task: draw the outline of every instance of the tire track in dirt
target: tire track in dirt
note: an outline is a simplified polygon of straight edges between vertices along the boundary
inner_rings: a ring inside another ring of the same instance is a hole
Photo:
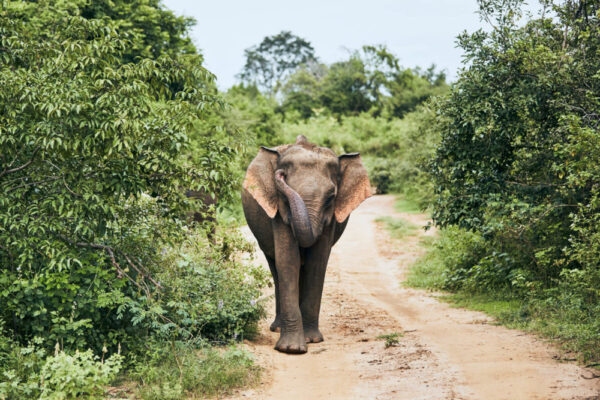
[[[419,237],[432,231],[391,243],[386,233],[379,229],[374,221],[377,217],[389,215],[402,217],[421,226],[426,223],[426,216],[396,213],[393,208],[394,196],[376,196],[369,199],[353,213],[345,233],[333,249],[326,278],[320,323],[326,342],[310,345],[307,355],[288,355],[272,350],[279,334],[269,332],[268,326],[272,318],[273,304],[268,305],[269,318],[261,323],[261,335],[245,345],[257,356],[257,363],[264,368],[263,381],[259,387],[237,393],[231,398],[272,399],[547,399],[600,399],[600,381],[582,379],[585,369],[571,363],[559,363],[552,358],[560,353],[554,347],[531,335],[488,324],[492,320],[482,313],[453,308],[436,300],[434,296],[423,291],[405,288],[400,285],[404,270],[422,254]],[[404,333],[397,345],[386,349],[377,336],[395,332]],[[266,267],[266,262],[259,253],[259,261]]]

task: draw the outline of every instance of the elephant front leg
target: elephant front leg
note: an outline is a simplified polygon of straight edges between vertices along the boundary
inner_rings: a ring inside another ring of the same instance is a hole
[[[305,340],[308,343],[318,343],[324,340],[323,336],[319,329],[319,317],[322,294],[326,269],[331,248],[331,235],[326,231],[311,249],[307,249],[300,279],[300,306],[302,315]]]
[[[299,305],[299,291],[300,257],[298,244],[292,234],[291,229],[280,220],[280,218],[276,218],[273,222],[275,243],[275,260],[278,283],[280,314],[280,321],[281,327],[279,340],[276,344],[275,349],[287,353],[304,353],[307,351],[302,322],[302,317]]]

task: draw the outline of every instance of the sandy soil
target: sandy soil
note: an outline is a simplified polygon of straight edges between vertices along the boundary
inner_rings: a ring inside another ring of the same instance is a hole
[[[581,376],[591,376],[592,372],[572,363],[558,362],[561,357],[558,349],[535,336],[491,324],[492,320],[482,313],[453,308],[436,300],[435,294],[401,287],[404,272],[423,251],[418,244],[420,236],[435,233],[421,231],[417,235],[392,243],[388,236],[374,221],[377,217],[388,215],[401,217],[423,226],[427,221],[424,215],[405,214],[394,212],[392,196],[375,196],[363,203],[352,215],[346,231],[332,252],[326,279],[321,317],[321,329],[326,342],[310,345],[306,355],[286,355],[272,349],[279,335],[268,330],[272,317],[262,323],[260,337],[245,344],[257,357],[257,362],[264,368],[263,381],[259,387],[236,393],[232,399],[477,399],[600,399],[600,379],[585,379]],[[403,334],[396,346],[386,348],[378,336],[395,332]],[[260,253],[258,262],[266,263]]]

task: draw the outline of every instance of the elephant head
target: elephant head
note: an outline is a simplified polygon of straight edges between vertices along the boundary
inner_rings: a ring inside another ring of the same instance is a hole
[[[365,199],[371,195],[371,190],[367,172],[362,163],[358,153],[345,154],[338,157],[330,149],[316,146],[301,135],[297,139],[295,144],[279,146],[275,148],[262,147],[248,168],[243,186],[253,197],[270,218],[275,218],[278,212],[285,223],[290,225],[296,239],[301,247],[311,247],[334,217],[338,223],[344,222],[352,211]]]

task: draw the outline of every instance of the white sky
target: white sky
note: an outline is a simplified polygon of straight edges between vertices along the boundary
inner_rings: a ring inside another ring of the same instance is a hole
[[[441,69],[445,69],[450,79],[454,79],[461,60],[461,50],[456,48],[455,37],[465,29],[471,32],[483,26],[476,11],[478,7],[475,0],[306,0],[299,1],[278,0],[163,0],[164,5],[178,14],[193,17],[198,21],[191,34],[195,43],[204,55],[206,67],[217,76],[218,86],[223,90],[238,82],[234,75],[239,73],[244,64],[244,49],[260,43],[265,36],[276,34],[285,29],[311,42],[320,61],[329,63],[346,59],[349,49],[357,49],[366,44],[386,44],[392,52],[400,58],[401,65],[408,67],[420,66],[425,68],[434,63]]]

